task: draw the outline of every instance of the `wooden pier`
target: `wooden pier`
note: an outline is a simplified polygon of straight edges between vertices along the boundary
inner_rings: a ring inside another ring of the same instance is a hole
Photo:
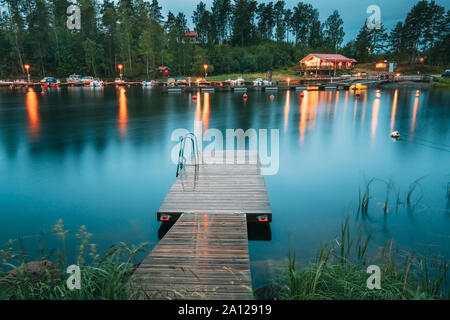
[[[248,248],[247,222],[256,221],[260,223],[270,223],[272,216],[264,179],[256,153],[250,152],[223,152],[213,155],[201,154],[199,166],[190,166],[177,178],[163,202],[157,214],[158,220],[176,221],[169,231],[134,273],[133,288],[141,299],[232,299],[245,300],[253,298]]]

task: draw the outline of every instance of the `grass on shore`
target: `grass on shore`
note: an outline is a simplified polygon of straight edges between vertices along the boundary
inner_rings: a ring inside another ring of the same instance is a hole
[[[433,86],[439,88],[450,88],[450,78],[434,78],[433,82]]]
[[[274,298],[286,300],[337,299],[448,299],[447,276],[448,264],[437,256],[432,259],[418,260],[410,255],[406,255],[404,263],[400,265],[394,255],[393,240],[381,250],[380,257],[376,259],[369,259],[366,253],[372,235],[364,236],[361,230],[355,239],[351,234],[348,217],[342,226],[340,235],[319,250],[317,256],[310,266],[297,268],[295,252],[289,255],[289,261],[286,274],[276,283],[279,288]],[[38,275],[26,272],[24,267],[27,261],[27,257],[23,248],[15,249],[12,240],[0,253],[0,300],[32,300],[36,299],[49,300],[120,300],[136,298],[138,293],[134,294],[130,290],[130,281],[135,269],[136,256],[146,250],[145,244],[136,247],[121,243],[112,246],[101,257],[96,251],[96,246],[90,243],[91,234],[87,233],[83,226],[76,235],[80,242],[76,263],[81,267],[81,290],[69,290],[66,284],[67,274],[65,274],[68,265],[65,253],[65,242],[68,231],[64,230],[63,224],[60,220],[54,229],[60,241],[60,246],[55,258],[55,270],[50,269]],[[377,264],[381,269],[381,290],[367,290],[366,282],[369,275],[366,271],[370,264]],[[53,251],[49,254],[42,253],[42,262],[52,258]],[[14,277],[9,274],[15,272]]]
[[[26,265],[28,258],[23,248],[15,248],[13,240],[9,242],[7,247],[0,251],[0,300],[114,300],[130,299],[129,287],[129,282],[135,268],[135,260],[138,254],[146,250],[146,245],[134,246],[123,243],[114,244],[102,255],[97,254],[95,245],[90,243],[91,234],[86,232],[86,228],[82,226],[76,236],[80,243],[76,263],[81,269],[81,290],[69,290],[66,284],[66,280],[69,275],[65,273],[68,266],[65,250],[65,244],[68,231],[64,229],[61,219],[53,229],[59,239],[60,248],[56,254],[54,269],[48,268],[39,273],[27,272]],[[52,258],[53,250],[50,254],[42,253],[42,261],[46,262]]]
[[[280,282],[280,289],[274,298],[282,300],[393,300],[419,299],[423,300],[434,299],[449,299],[450,297],[447,286],[447,278],[448,264],[437,256],[426,259],[418,260],[410,255],[405,256],[405,261],[401,263],[394,257],[393,240],[382,249],[379,257],[371,261],[366,255],[367,248],[370,241],[370,235],[364,238],[361,231],[356,239],[351,237],[348,218],[342,226],[340,235],[332,243],[325,246],[320,250],[313,263],[309,266],[301,268],[296,267],[295,252],[289,255],[289,262],[285,276]],[[366,273],[369,265],[378,265],[381,271],[381,288],[371,290],[367,289],[367,280],[371,274]]]

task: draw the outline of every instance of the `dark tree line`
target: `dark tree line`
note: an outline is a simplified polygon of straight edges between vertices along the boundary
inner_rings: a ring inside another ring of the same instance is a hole
[[[350,42],[343,48],[343,52],[351,56],[355,56],[360,62],[372,61],[380,56],[399,61],[407,61],[414,65],[422,57],[427,64],[435,65],[448,66],[450,59],[450,10],[447,11],[433,1],[422,0],[417,3],[413,7],[407,14],[404,22],[398,22],[394,28],[388,32],[383,25],[378,29],[369,30],[365,24],[361,29],[356,39]]]
[[[209,73],[225,73],[262,72],[267,70],[291,67],[303,56],[313,51],[345,54],[362,62],[374,60],[380,56],[400,58],[413,64],[418,55],[426,56],[427,63],[445,65],[449,63],[449,12],[432,1],[420,0],[410,11],[403,22],[399,22],[394,29],[389,32],[383,27],[377,30],[370,30],[364,25],[356,39],[343,46],[344,32],[344,23],[337,10],[321,23],[318,10],[311,5],[300,2],[293,8],[287,8],[284,0],[260,4],[254,0],[214,0],[210,9],[201,1],[190,18],[184,14],[171,12],[165,17],[161,14],[162,9],[157,0],[75,0],[0,0],[0,6],[4,9],[0,17],[0,77],[25,75],[24,64],[31,64],[34,77],[54,75],[61,77],[74,73],[104,77],[114,77],[117,73],[117,65],[123,63],[126,77],[155,77],[158,66],[169,65],[173,74],[203,74],[203,64],[209,63]],[[66,10],[70,4],[79,5],[81,12],[81,30],[69,30],[66,25],[67,17]],[[185,37],[190,19],[198,32],[198,43],[188,41]]]

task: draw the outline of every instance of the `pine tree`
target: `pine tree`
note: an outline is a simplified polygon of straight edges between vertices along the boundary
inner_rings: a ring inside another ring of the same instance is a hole
[[[343,21],[339,14],[339,13],[336,9],[327,19],[324,24],[324,33],[325,41],[327,45],[333,48],[337,48],[341,46],[345,35],[343,27]]]

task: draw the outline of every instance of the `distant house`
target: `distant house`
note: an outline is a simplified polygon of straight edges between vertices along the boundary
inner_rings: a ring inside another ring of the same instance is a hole
[[[160,76],[167,77],[171,76],[170,75],[170,68],[167,66],[160,66],[162,67],[158,67],[158,69]]]
[[[185,32],[185,34],[184,39],[189,42],[198,43],[199,41],[199,39],[198,32],[194,30],[193,31],[189,31]]]
[[[319,71],[342,70],[349,70],[353,68],[357,62],[355,59],[351,59],[339,54],[316,54],[314,53],[307,56],[300,61],[300,69],[304,71]]]

